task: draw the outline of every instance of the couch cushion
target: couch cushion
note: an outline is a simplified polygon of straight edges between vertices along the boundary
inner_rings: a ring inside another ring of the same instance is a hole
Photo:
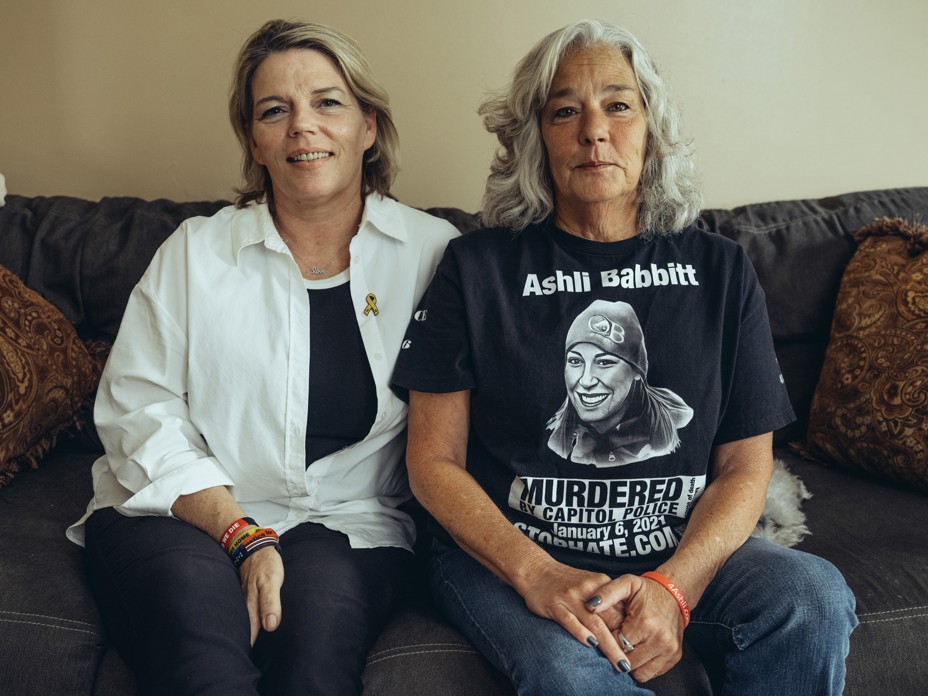
[[[928,227],[908,223],[901,218],[884,219],[855,233],[860,244],[844,273],[837,301],[835,315],[822,373],[811,407],[807,444],[812,455],[821,455],[841,465],[863,469],[928,491],[928,308]]]
[[[701,215],[701,225],[735,240],[744,247],[754,266],[765,293],[775,347],[797,421],[775,434],[775,441],[781,444],[805,437],[809,407],[822,364],[841,276],[856,247],[852,236],[854,231],[880,217],[895,216],[928,218],[928,187],[859,192],[824,198],[758,203],[727,210],[705,210]]]
[[[386,628],[369,655],[364,675],[364,694],[407,696],[470,696],[513,696],[515,692],[508,680],[489,664],[463,636],[438,617],[428,602],[410,601]],[[690,646],[684,643],[684,653],[680,663],[667,673],[649,682],[648,686],[658,696],[710,696],[712,692],[707,674]]]
[[[465,693],[459,688],[466,683],[468,693],[490,696],[513,696],[513,689],[505,677],[488,665],[472,645],[459,633],[444,622],[423,602],[409,604],[389,623],[370,652],[363,677],[365,693],[376,694],[403,694],[407,696],[431,696],[435,694]]]
[[[64,538],[64,529],[82,514],[91,495],[89,473],[94,454],[73,454],[60,445],[45,459],[40,470],[20,472],[14,484],[0,489],[0,519],[16,524],[16,534],[0,535],[0,654],[17,658],[0,660],[0,691],[17,696],[31,694],[54,694],[62,696],[86,696],[92,692],[98,665],[106,644],[100,625],[99,615],[84,577],[81,549]],[[111,694],[133,694],[135,686],[130,682]]]
[[[857,600],[857,615],[861,623],[852,635],[845,696],[871,696],[875,694],[921,694],[928,683],[928,664],[917,655],[928,629],[928,547],[925,541],[925,531],[928,527],[928,495],[860,472],[826,466],[783,451],[777,451],[792,472],[799,475],[813,497],[802,504],[811,533],[796,548],[827,558],[843,573]]]
[[[0,264],[5,264],[62,311],[84,337],[114,339],[131,290],[141,277],[158,247],[185,219],[200,215],[211,215],[229,203],[225,201],[179,203],[166,200],[147,201],[132,197],[104,198],[98,202],[63,196],[47,197],[8,196],[7,205],[0,209]]]
[[[58,310],[35,292],[29,290],[15,274],[0,265],[0,423],[0,487],[8,482],[24,462],[35,467],[39,458],[54,444],[59,434],[74,423],[85,396],[95,388],[100,372],[70,324]]]

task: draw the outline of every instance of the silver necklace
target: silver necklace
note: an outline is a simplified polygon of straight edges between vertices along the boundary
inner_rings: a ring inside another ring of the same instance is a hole
[[[349,242],[342,246],[337,251],[318,266],[311,262],[309,272],[313,275],[324,275],[328,274],[327,266],[344,252],[350,244],[350,238]],[[307,261],[291,244],[291,238],[287,235],[281,232],[281,236],[296,259],[301,268]]]

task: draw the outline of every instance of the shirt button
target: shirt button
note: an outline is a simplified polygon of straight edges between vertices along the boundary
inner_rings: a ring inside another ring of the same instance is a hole
[[[380,361],[382,358],[382,354],[378,352],[373,355],[374,360]]]

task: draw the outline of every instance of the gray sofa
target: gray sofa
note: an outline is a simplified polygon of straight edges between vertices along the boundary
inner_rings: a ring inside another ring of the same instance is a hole
[[[921,649],[928,631],[928,495],[874,477],[801,459],[786,446],[792,440],[802,440],[810,403],[822,362],[841,273],[856,247],[850,233],[882,215],[928,218],[928,187],[864,192],[814,200],[763,203],[730,210],[705,210],[703,225],[742,243],[753,260],[766,293],[777,351],[799,422],[776,434],[777,454],[814,494],[803,506],[811,533],[799,547],[833,561],[844,573],[857,597],[860,626],[853,635],[846,692],[850,696],[928,694],[928,664]],[[64,528],[80,516],[91,493],[90,466],[100,450],[92,430],[64,437],[33,471],[26,467],[0,491],[0,515],[5,531],[0,536],[0,692],[9,696],[64,695],[126,696],[136,693],[133,677],[105,635],[84,578],[80,549],[65,540]],[[0,211],[0,261],[64,313],[84,339],[113,340],[129,293],[158,246],[184,217],[216,211],[223,202],[182,203],[116,198],[95,202],[63,197],[9,197]],[[419,577],[410,582],[407,602],[371,651],[365,674],[365,693],[378,695],[472,695],[512,694],[512,689],[459,634],[437,617]],[[713,680],[687,645],[682,664],[650,685],[662,696],[711,694]],[[453,221],[464,233],[477,224],[475,216],[447,208],[430,210]]]

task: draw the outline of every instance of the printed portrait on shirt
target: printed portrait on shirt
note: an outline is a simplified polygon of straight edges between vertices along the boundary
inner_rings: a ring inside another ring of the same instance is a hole
[[[553,452],[571,462],[602,467],[614,467],[641,461],[673,452],[680,444],[679,431],[692,420],[693,410],[672,390],[650,386],[647,381],[648,362],[643,333],[637,316],[629,303],[596,300],[575,318],[567,333],[564,359],[565,401],[546,426],[550,433],[547,444]]]

